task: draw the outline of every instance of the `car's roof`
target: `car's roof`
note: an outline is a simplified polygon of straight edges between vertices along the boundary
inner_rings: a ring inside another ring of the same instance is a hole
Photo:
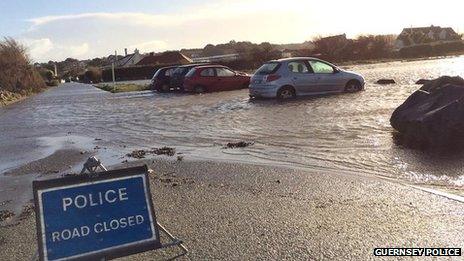
[[[293,57],[289,58],[285,58],[276,60],[272,60],[268,62],[288,62],[304,60],[309,60],[320,61],[324,63],[326,63],[333,66],[337,67],[336,65],[332,63],[318,58],[312,57]]]
[[[196,66],[195,68],[199,69],[210,68],[225,68],[229,69],[229,67],[221,65],[203,65],[201,66]]]
[[[323,60],[313,57],[292,57],[290,58],[285,58],[274,60],[268,61],[271,62],[288,62],[302,60],[314,60],[323,61]],[[326,62],[325,60],[324,62]]]
[[[162,67],[158,69],[160,70],[165,70],[170,69],[177,68],[180,66],[168,66],[166,67]]]
[[[208,63],[198,63],[194,64],[190,64],[186,65],[178,66],[178,68],[182,68],[195,67],[203,65],[208,65]]]

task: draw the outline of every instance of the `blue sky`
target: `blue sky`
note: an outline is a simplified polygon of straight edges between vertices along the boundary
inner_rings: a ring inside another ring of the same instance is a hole
[[[160,14],[169,12],[181,8],[186,5],[192,5],[202,1],[194,0],[171,0],[167,1],[141,0],[134,1],[122,0],[0,0],[0,35],[3,36],[7,35],[11,37],[27,30],[30,24],[27,20],[42,16],[63,15],[96,12],[138,12],[142,11],[147,13]]]
[[[418,0],[408,0],[371,1],[357,0],[350,1],[340,0],[323,1],[317,0],[220,0],[210,1],[188,0],[152,1],[146,0],[34,0],[0,0],[0,36],[11,36],[28,46],[32,58],[37,61],[60,60],[70,57],[82,59],[106,56],[117,50],[121,54],[126,47],[130,50],[137,48],[143,52],[160,51],[204,46],[209,43],[217,44],[234,40],[248,40],[254,42],[290,43],[311,40],[314,36],[347,33],[349,37],[361,34],[399,34],[404,27],[437,25],[451,26],[456,30],[464,29],[464,18],[461,13],[464,5],[461,1],[441,0],[439,4],[431,4]]]

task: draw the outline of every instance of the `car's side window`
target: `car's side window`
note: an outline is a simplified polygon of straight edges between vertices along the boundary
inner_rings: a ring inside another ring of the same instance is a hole
[[[201,76],[206,77],[214,77],[215,75],[214,69],[212,68],[208,68],[203,70],[202,71],[200,74]]]
[[[235,73],[230,70],[229,70],[225,68],[218,68],[216,69],[217,75],[217,76],[222,77],[230,77],[235,76]]]
[[[303,61],[294,61],[288,63],[288,70],[293,73],[310,73],[310,71],[307,66],[307,64]]]
[[[330,74],[334,73],[334,68],[328,64],[324,63],[320,61],[310,60],[309,63],[312,68],[313,72],[317,74]]]

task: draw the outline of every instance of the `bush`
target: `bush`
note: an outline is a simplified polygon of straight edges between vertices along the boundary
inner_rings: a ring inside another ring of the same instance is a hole
[[[82,81],[86,83],[98,83],[102,81],[102,73],[101,69],[95,67],[91,67],[87,69],[87,70],[84,74],[84,75],[79,78],[83,77]]]
[[[434,56],[441,56],[450,54],[455,53],[460,53],[464,52],[464,41],[454,41],[452,42],[448,42],[436,44],[426,44],[418,45],[407,47],[402,48],[399,52],[400,56],[404,58],[429,57]]]
[[[20,93],[36,92],[45,88],[45,82],[37,70],[33,67],[32,63],[27,54],[26,48],[11,38],[5,38],[4,41],[0,42],[0,89],[13,92]]]
[[[47,86],[54,87],[59,85],[60,83],[61,82],[57,79],[52,79],[54,80],[49,81],[45,84],[47,84]]]

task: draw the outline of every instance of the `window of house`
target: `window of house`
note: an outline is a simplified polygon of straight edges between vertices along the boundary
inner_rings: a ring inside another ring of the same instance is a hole
[[[309,63],[315,73],[323,74],[327,74],[334,73],[334,68],[328,64],[318,61],[310,60]]]

